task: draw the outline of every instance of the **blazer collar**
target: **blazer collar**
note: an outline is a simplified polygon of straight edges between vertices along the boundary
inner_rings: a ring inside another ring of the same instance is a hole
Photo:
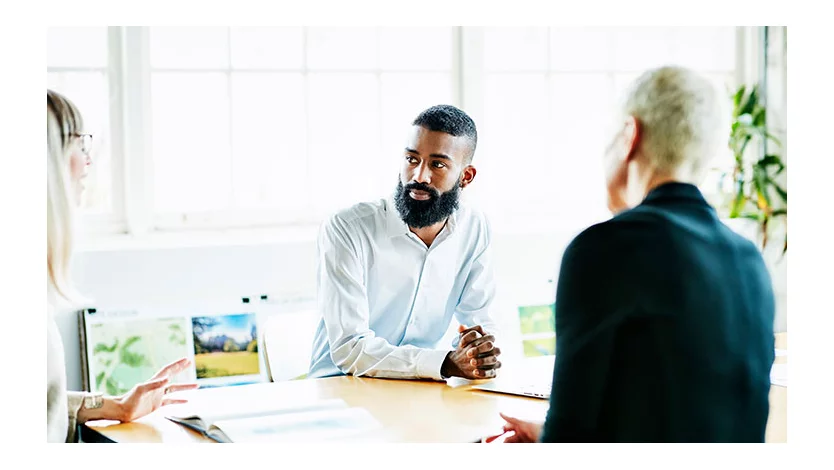
[[[680,200],[680,199],[707,204],[707,202],[698,188],[694,185],[688,183],[674,182],[668,182],[660,185],[651,190],[645,198],[643,202],[648,203],[675,199]]]

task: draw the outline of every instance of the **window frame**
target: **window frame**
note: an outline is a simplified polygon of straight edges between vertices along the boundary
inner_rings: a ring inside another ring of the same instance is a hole
[[[128,26],[110,26],[108,30],[108,62],[106,71],[110,95],[109,107],[112,168],[112,212],[105,214],[83,214],[81,223],[90,240],[123,235],[135,240],[158,233],[196,230],[213,232],[238,229],[292,229],[316,226],[323,215],[294,210],[290,215],[266,209],[212,211],[196,213],[154,214],[154,177],[153,158],[146,158],[152,150],[150,36],[150,27]],[[486,70],[483,57],[484,27],[452,27],[451,104],[462,107],[478,122],[484,118]],[[762,43],[759,27],[736,27],[736,83],[751,83],[761,74],[758,51]],[[548,230],[554,228],[535,220],[535,210],[517,219],[521,221],[530,219],[531,230]],[[323,72],[307,68],[307,27],[304,27],[304,75]],[[408,71],[378,69],[373,72],[379,78],[383,72],[399,73]],[[548,69],[543,72],[548,79],[559,72]]]

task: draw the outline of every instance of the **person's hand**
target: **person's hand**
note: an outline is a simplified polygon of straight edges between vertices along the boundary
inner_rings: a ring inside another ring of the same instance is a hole
[[[495,339],[493,335],[485,333],[480,325],[468,329],[462,325],[458,328],[459,334],[459,343],[456,349],[448,354],[441,369],[442,375],[446,377],[456,376],[468,379],[482,379],[495,377],[497,372],[501,365],[497,358],[501,350],[495,346]]]
[[[148,381],[134,386],[131,390],[124,395],[116,399],[120,406],[121,412],[120,421],[126,422],[138,419],[154,411],[162,406],[185,403],[187,400],[167,397],[167,394],[179,391],[189,390],[198,388],[197,384],[193,383],[181,384],[169,384],[170,378],[185,370],[192,364],[188,358],[182,358],[163,367]]]
[[[500,415],[505,421],[502,434],[487,437],[481,442],[488,443],[534,443],[539,441],[543,425],[543,422],[528,421],[515,418],[500,413]]]
[[[486,335],[486,334],[481,325],[477,325],[472,327],[467,327],[463,325],[459,325],[458,328],[459,337],[458,338],[458,346],[466,346],[474,340]]]

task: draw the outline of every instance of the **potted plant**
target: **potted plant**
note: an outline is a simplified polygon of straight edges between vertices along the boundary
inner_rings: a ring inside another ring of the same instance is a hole
[[[781,242],[781,252],[783,257],[787,249],[787,191],[776,179],[787,168],[777,151],[781,146],[781,142],[767,130],[766,109],[762,102],[758,85],[749,87],[742,85],[733,95],[732,125],[728,143],[734,158],[733,170],[724,173],[722,179],[730,177],[729,194],[722,208],[729,219],[745,219],[755,221],[757,228],[756,237],[763,252],[771,241],[773,223],[776,219],[783,218],[784,233]],[[768,143],[776,146],[772,151]]]

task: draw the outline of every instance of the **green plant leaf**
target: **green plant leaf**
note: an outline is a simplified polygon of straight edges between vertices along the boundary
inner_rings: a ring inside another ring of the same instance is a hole
[[[770,166],[779,166],[780,168],[784,168],[784,164],[779,156],[771,154],[763,157],[755,164],[762,166],[766,168]]]
[[[752,114],[753,119],[751,124],[755,127],[760,128],[766,128],[766,114],[765,109],[760,107],[756,107]]]
[[[756,204],[758,208],[764,210],[771,207],[770,197],[767,190],[768,175],[764,168],[756,166],[758,167],[754,167],[753,177],[753,184],[757,197]]]
[[[784,202],[787,203],[787,194],[786,190],[780,187],[772,178],[768,177],[768,183],[769,181],[771,187],[776,191]]]
[[[742,160],[745,151],[747,146],[752,139],[752,136],[748,135],[747,135],[742,138],[742,142],[740,148],[737,153],[736,158],[736,159],[739,164]]]
[[[787,214],[787,209],[776,209],[778,210],[774,210],[771,215],[774,217],[779,216],[786,216]]]
[[[764,214],[760,213],[742,213],[736,218],[741,218],[753,220],[759,222],[763,221]]]
[[[730,213],[729,217],[734,218],[738,217],[746,201],[744,194],[744,187],[743,182],[739,181],[737,184],[737,192],[732,204]]]
[[[763,130],[761,131],[764,137],[768,138],[781,147],[782,145],[781,141],[774,135],[769,132],[765,131],[767,130]]]
[[[748,93],[745,100],[743,97],[743,103],[739,111],[738,115],[747,114],[752,114],[755,108],[758,103],[758,85],[754,85],[751,89],[749,95]]]
[[[745,85],[741,85],[738,89],[733,97],[734,110],[736,110],[740,109],[741,105],[742,98],[744,97],[746,91],[746,87]]]

